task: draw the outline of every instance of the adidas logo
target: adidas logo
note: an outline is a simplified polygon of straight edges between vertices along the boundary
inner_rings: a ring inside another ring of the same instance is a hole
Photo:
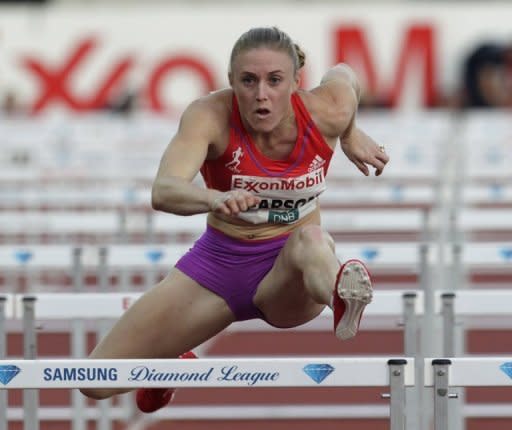
[[[320,168],[324,165],[326,161],[321,157],[317,154],[314,158],[310,164],[308,168],[308,172],[311,172],[316,170]]]

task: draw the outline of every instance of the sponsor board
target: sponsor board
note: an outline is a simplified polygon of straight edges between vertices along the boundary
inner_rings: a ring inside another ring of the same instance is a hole
[[[143,365],[127,368],[115,367],[79,367],[67,366],[43,367],[42,372],[42,380],[49,383],[78,382],[126,382],[126,386],[137,385],[141,382],[146,382],[150,384],[154,382],[163,382],[169,386],[186,384],[192,386],[196,382],[200,385],[210,382],[218,386],[224,383],[231,385],[250,386],[279,384],[282,377],[282,372],[276,368],[248,369],[240,365],[232,365],[199,367],[193,370],[182,370],[172,367],[161,366],[155,367]],[[317,384],[321,384],[335,369],[331,365],[323,363],[311,363],[302,368],[303,373]],[[3,366],[4,369],[0,369],[0,381],[6,386],[21,370],[16,366]]]
[[[237,38],[249,28],[271,22],[286,31],[306,51],[306,64],[302,78],[304,88],[314,87],[329,67],[339,62],[348,62],[358,73],[363,88],[394,106],[425,107],[432,105],[442,92],[451,94],[458,89],[462,64],[470,49],[483,40],[509,41],[512,5],[503,2],[492,6],[470,2],[446,2],[433,8],[418,4],[402,4],[398,7],[376,4],[369,10],[366,5],[350,4],[319,4],[296,7],[291,15],[288,4],[276,2],[264,8],[249,5],[233,8],[228,5],[216,5],[212,8],[162,6],[120,8],[104,6],[99,14],[96,7],[44,7],[44,13],[34,13],[26,8],[3,8],[0,14],[0,68],[2,72],[0,91],[15,89],[35,113],[56,109],[82,112],[104,106],[117,94],[128,88],[137,90],[142,104],[152,111],[179,114],[190,101],[215,89],[228,85],[227,74],[230,51]],[[219,21],[231,23],[222,32],[218,31]],[[133,32],[133,22],[145,30]]]

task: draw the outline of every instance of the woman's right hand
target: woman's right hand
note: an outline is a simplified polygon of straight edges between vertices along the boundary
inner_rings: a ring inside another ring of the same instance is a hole
[[[242,212],[244,212],[248,210],[259,203],[261,199],[248,191],[242,190],[232,190],[225,192],[211,190],[209,197],[209,207],[212,212],[219,213],[229,216],[235,216]]]

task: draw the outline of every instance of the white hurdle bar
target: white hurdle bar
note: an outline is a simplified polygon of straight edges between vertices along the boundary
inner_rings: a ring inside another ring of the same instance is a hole
[[[99,293],[45,293],[12,295],[8,300],[12,307],[9,314],[24,319],[24,334],[27,339],[35,338],[35,320],[61,320],[80,319],[97,320],[118,318],[143,294],[136,292],[119,293],[109,292]],[[423,299],[424,295],[422,291],[392,290],[375,290],[372,302],[365,309],[365,318],[397,318],[397,325],[403,326],[404,334],[404,355],[414,356],[418,353],[416,348],[417,340],[418,318],[423,315]],[[332,313],[331,309],[325,309],[320,315],[312,321],[302,326],[288,330],[320,330],[330,329],[332,324]],[[261,321],[254,320],[235,323],[227,328],[226,332],[243,331],[278,330]],[[29,350],[36,349],[36,346],[26,345]]]
[[[464,354],[464,349],[461,345],[467,325],[471,325],[473,321],[477,321],[478,326],[482,326],[482,318],[492,316],[494,326],[502,328],[503,324],[497,325],[497,319],[505,320],[510,317],[512,306],[512,292],[505,289],[477,289],[446,291],[436,291],[436,312],[442,316],[442,354],[446,357],[455,357]],[[465,402],[464,387],[457,387],[457,399],[451,403],[450,429],[465,429],[464,420],[472,414]],[[482,404],[470,406],[478,406],[479,410],[475,416],[483,416],[498,413],[501,417],[504,412],[496,412],[496,405]],[[512,416],[508,411],[508,417]],[[510,328],[510,320],[508,323]]]
[[[73,318],[96,319],[115,319],[121,316],[124,311],[144,294],[140,292],[105,292],[91,293],[93,292],[63,293],[9,294],[1,295],[5,298],[6,319],[13,318],[22,318],[24,314],[23,303],[32,300],[37,304],[35,310],[35,317],[43,319],[69,319]],[[397,290],[374,290],[373,295],[373,300],[365,309],[365,316],[379,316],[400,317],[404,315],[404,299],[411,299],[407,304],[410,308],[411,314],[418,316],[423,313],[423,292],[419,291]],[[331,318],[331,312],[327,310],[320,315],[323,318]],[[235,325],[245,326],[250,322],[239,322]],[[275,330],[275,328],[269,326],[269,329]]]
[[[7,351],[7,337],[5,327],[5,321],[7,317],[6,312],[6,303],[9,299],[7,295],[0,295],[0,360],[2,360],[6,357]],[[8,402],[7,396],[7,392],[0,392],[0,417],[5,415],[6,419],[4,420],[0,418],[0,430],[7,430],[7,419],[6,414]],[[12,309],[12,306],[7,306]]]
[[[25,359],[37,359],[36,320],[90,320],[103,321],[120,317],[124,311],[140,297],[142,293],[51,293],[7,295],[8,313],[9,317],[23,319]],[[423,292],[397,290],[375,291],[374,300],[366,309],[365,317],[390,317],[403,318],[404,336],[404,356],[416,356],[416,350],[417,318],[423,314]],[[75,407],[80,408],[73,415],[68,415],[79,427],[87,417],[100,418],[100,415],[95,415],[93,410],[83,409],[83,395],[73,401]],[[345,416],[362,417],[364,414],[362,406],[358,410],[331,406],[330,414],[333,418]],[[311,323],[317,329],[330,330],[332,325],[332,313],[327,310]],[[254,330],[258,321],[236,323],[227,329],[227,333],[238,330]],[[43,408],[38,410],[42,419],[63,419],[66,414],[53,412],[48,408]],[[26,402],[33,408],[37,408],[37,392],[26,391]],[[110,417],[115,412],[120,416],[127,417],[127,413],[117,409],[114,411],[107,411]],[[305,419],[319,412],[300,410]],[[385,410],[381,407],[374,416],[385,416]],[[286,415],[286,411],[271,410],[272,416],[282,413]],[[181,416],[186,419],[191,411],[183,410]],[[203,412],[204,418],[211,417],[212,410]],[[311,329],[307,324],[294,330],[306,330]],[[23,415],[25,421],[33,419],[30,415]],[[25,425],[29,428],[35,424],[30,422]],[[282,408],[294,409],[293,405]],[[177,412],[173,408],[172,417]],[[13,410],[9,415],[13,418]],[[407,408],[413,407],[412,402]],[[73,340],[74,345],[79,340]]]
[[[325,210],[322,214],[322,227],[334,236],[341,234],[361,236],[368,232],[383,234],[406,235],[414,235],[420,237],[427,237],[432,229],[427,211],[418,208],[384,209],[375,210],[370,208],[346,209]],[[185,217],[151,211],[149,221],[149,231],[151,235],[175,235],[186,234],[190,236],[197,237],[201,234],[206,225],[206,217],[202,215],[191,217]],[[130,233],[130,228],[128,223],[128,233]]]
[[[490,316],[497,317],[510,317],[512,308],[512,291],[505,289],[473,289],[475,290],[440,291],[436,291],[439,312],[442,316],[443,324],[443,353],[445,357],[452,357],[456,356],[461,352],[456,350],[456,334],[457,318]]]
[[[24,186],[21,190],[9,188],[5,189],[0,188],[0,209],[13,211],[17,209],[30,210],[36,214],[42,208],[53,210],[71,210],[75,208],[94,210],[121,209],[133,211],[151,211],[151,191],[149,186],[144,187],[130,184],[97,186],[91,185],[79,187],[67,185],[52,186],[48,185],[42,187],[40,183]],[[435,202],[435,189],[430,185],[419,185],[402,182],[392,184],[376,182],[369,183],[356,181],[351,185],[352,193],[348,193],[334,186],[330,187],[328,178],[328,188],[320,197],[321,206],[326,209],[337,209],[378,206],[382,208],[405,207],[419,207],[430,208]]]
[[[365,307],[364,317],[361,322],[361,329],[370,328],[367,318],[374,318],[382,329],[383,319],[392,318],[396,318],[396,326],[403,327],[404,354],[407,356],[416,356],[418,353],[417,342],[419,318],[424,314],[424,295],[423,291],[415,290],[377,290],[373,291],[373,299],[371,303]],[[293,330],[309,331],[332,330],[332,311],[327,307],[318,317],[307,323],[298,327],[287,329],[288,331]],[[275,331],[277,329],[260,320],[249,320],[235,323],[226,329],[226,333],[243,331],[248,332]],[[386,324],[385,328],[389,328]]]
[[[169,270],[181,256],[185,254],[191,246],[190,242],[183,243],[159,244],[94,245],[87,245],[77,246],[60,244],[56,245],[0,245],[0,270],[15,273],[49,270],[60,271],[71,271],[77,266],[81,269],[97,269],[102,270],[130,268],[139,271],[145,269],[159,267]],[[371,269],[395,273],[420,274],[426,269],[426,253],[428,247],[429,257],[429,262],[433,263],[437,257],[436,248],[413,242],[384,242],[367,241],[363,242],[335,242],[337,257],[341,260],[356,258],[361,260]]]
[[[467,241],[454,244],[452,248],[453,262],[454,270],[458,276],[457,283],[468,282],[462,277],[469,272],[477,271],[483,273],[508,273],[512,272],[512,242],[508,241],[480,242],[482,241]],[[512,234],[512,225],[507,217],[506,219],[510,228]]]
[[[186,360],[173,359],[163,360],[0,360],[1,389],[104,388],[116,388],[169,387],[246,387],[389,387],[390,409],[389,417],[391,430],[406,430],[405,399],[405,387],[414,386],[414,358],[348,357],[341,358],[325,357],[271,358],[238,358],[234,360],[225,358]],[[30,422],[31,426],[25,426],[25,430],[37,430],[37,409],[25,412],[36,415]]]
[[[450,430],[449,424],[451,410],[449,400],[457,397],[456,394],[450,393],[450,389],[454,387],[481,387],[512,386],[512,357],[502,356],[504,357],[489,356],[487,357],[473,357],[425,359],[425,386],[433,386],[434,406],[434,430]]]
[[[5,235],[7,239],[25,235],[30,241],[39,240],[45,235],[62,242],[70,235],[79,237],[96,238],[97,241],[104,242],[105,238],[116,239],[124,243],[130,235],[140,236],[147,242],[152,242],[155,236],[163,236],[169,240],[185,236],[188,241],[199,237],[206,227],[206,214],[199,214],[192,217],[188,217],[152,211],[146,213],[132,212],[122,209],[114,210],[62,211],[33,212],[29,211],[5,211],[0,214],[0,236]],[[322,215],[322,226],[332,234],[353,234],[361,236],[367,232],[383,234],[426,236],[431,229],[427,214],[424,210],[418,208],[380,209],[376,212],[373,208],[364,208],[360,209],[347,209],[325,210]]]

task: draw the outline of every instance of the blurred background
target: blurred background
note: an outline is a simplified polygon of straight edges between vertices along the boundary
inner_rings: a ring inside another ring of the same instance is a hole
[[[329,315],[297,330],[277,331],[257,322],[238,324],[197,350],[200,356],[379,355],[427,357],[465,355],[512,354],[510,313],[496,311],[512,290],[512,2],[312,0],[243,1],[5,0],[0,1],[0,292],[7,294],[5,325],[0,324],[0,358],[35,357],[85,357],[115,318],[140,294],[160,279],[200,233],[206,220],[201,216],[182,218],[152,211],[149,194],[162,152],[175,132],[180,113],[193,99],[226,85],[229,56],[235,40],[250,27],[276,25],[288,33],[307,53],[301,86],[312,89],[329,67],[341,61],[350,64],[358,74],[363,90],[358,120],[360,127],[385,146],[392,160],[382,177],[364,177],[338,152],[331,165],[328,191],[322,197],[324,224],[336,240],[339,259],[360,258],[370,267],[377,291],[401,298],[404,291],[416,294],[415,321],[406,320],[401,300],[386,312],[370,306],[358,337],[340,344],[332,335]],[[267,428],[379,430],[389,428],[389,407],[378,389],[180,389],[172,406],[151,416],[138,413],[130,394],[111,401],[89,402],[70,390],[43,390],[29,402],[18,389],[0,393],[0,430],[171,429],[254,429]],[[451,430],[510,429],[512,425],[511,389],[469,388],[452,401]],[[416,390],[410,393],[407,429],[431,429],[431,391]],[[35,321],[23,324],[22,296],[51,294],[67,298],[63,304],[35,311]],[[75,298],[84,293],[118,293],[100,318]],[[442,301],[446,291],[477,302],[490,306],[472,311],[461,306],[451,320]],[[37,405],[37,413],[27,423],[28,405]]]

